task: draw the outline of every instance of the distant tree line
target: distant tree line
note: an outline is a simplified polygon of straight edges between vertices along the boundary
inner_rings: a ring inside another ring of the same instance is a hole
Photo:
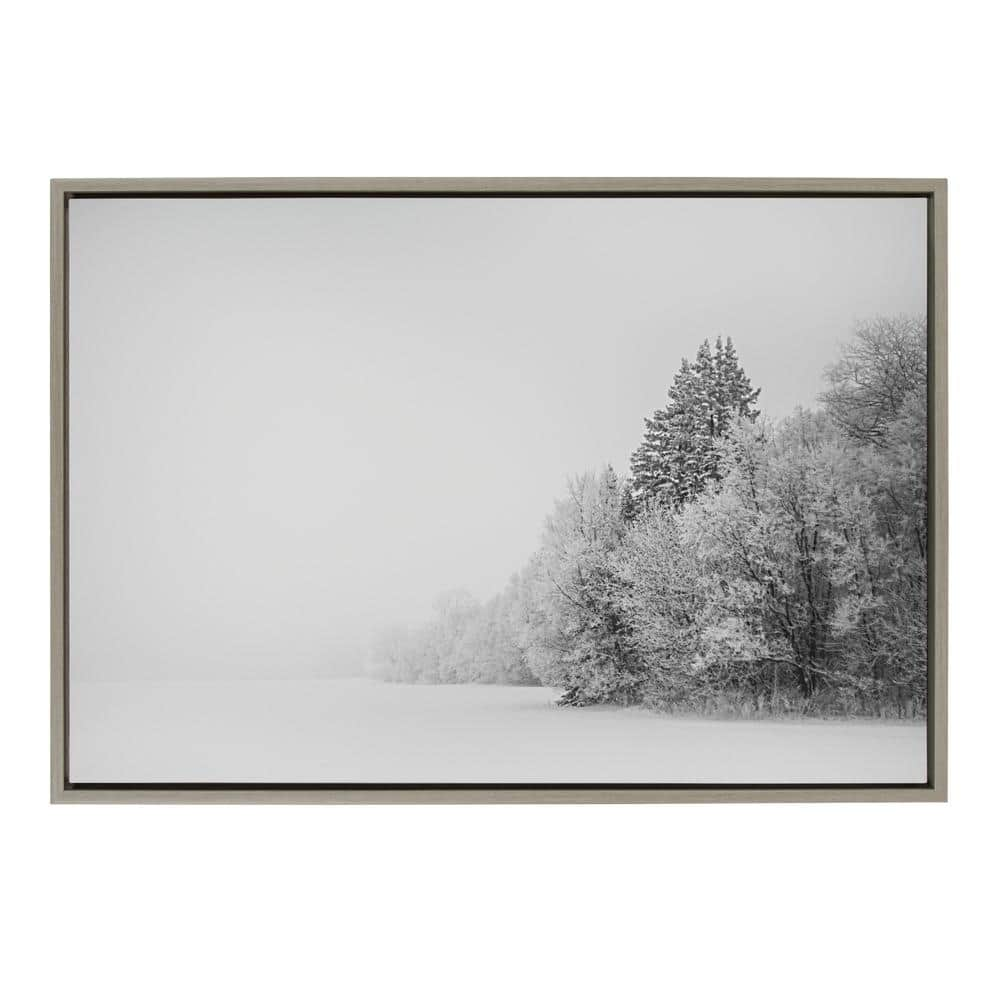
[[[536,685],[541,682],[530,672],[517,636],[517,622],[521,613],[515,605],[516,590],[509,586],[503,593],[484,603],[477,602],[467,591],[457,590],[442,595],[435,601],[433,621],[416,628],[396,627],[385,631],[376,637],[371,651],[375,671],[386,681],[437,683],[483,683]]]
[[[574,478],[546,520],[539,550],[501,595],[482,605],[465,595],[450,595],[439,604],[435,621],[421,629],[396,631],[381,637],[374,652],[375,669],[386,679],[437,682],[541,683],[562,689],[565,704],[615,703],[667,710],[754,715],[800,712],[913,716],[927,711],[927,550],[926,325],[923,319],[899,317],[863,323],[828,371],[818,411],[802,410],[776,423],[761,417],[756,405],[760,390],[750,385],[730,341],[701,344],[693,363],[683,360],[664,406],[647,419],[644,437],[631,460],[631,477],[623,478],[610,467]]]

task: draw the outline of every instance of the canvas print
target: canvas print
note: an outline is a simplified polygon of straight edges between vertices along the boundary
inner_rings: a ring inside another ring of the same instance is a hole
[[[68,227],[68,768],[73,783],[644,785],[921,784],[928,778],[928,217],[925,197],[339,196],[335,197],[85,197],[70,201]]]

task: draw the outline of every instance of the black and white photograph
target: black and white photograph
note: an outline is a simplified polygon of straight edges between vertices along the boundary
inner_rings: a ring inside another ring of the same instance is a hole
[[[928,781],[928,198],[915,196],[520,196],[72,197],[67,215],[67,780],[78,785],[919,785]]]

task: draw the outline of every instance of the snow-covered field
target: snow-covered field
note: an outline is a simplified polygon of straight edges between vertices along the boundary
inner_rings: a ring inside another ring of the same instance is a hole
[[[665,717],[634,709],[555,707],[555,690],[525,687],[392,685],[365,679],[342,680],[136,683],[128,682],[74,683],[70,707],[71,780],[75,782],[507,782],[511,783],[828,782],[924,782],[926,731],[922,724],[812,721],[725,721]]]

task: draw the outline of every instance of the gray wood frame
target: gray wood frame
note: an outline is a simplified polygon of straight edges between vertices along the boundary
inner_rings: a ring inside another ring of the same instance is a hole
[[[204,178],[200,179],[58,179],[51,181],[51,801],[57,803],[587,803],[861,801],[947,801],[947,396],[946,181],[941,179],[535,178]],[[930,521],[928,782],[923,785],[534,786],[470,786],[170,785],[74,786],[68,782],[67,487],[67,208],[70,198],[92,196],[277,196],[393,194],[500,194],[722,195],[726,196],[912,196],[928,198],[929,444]]]

